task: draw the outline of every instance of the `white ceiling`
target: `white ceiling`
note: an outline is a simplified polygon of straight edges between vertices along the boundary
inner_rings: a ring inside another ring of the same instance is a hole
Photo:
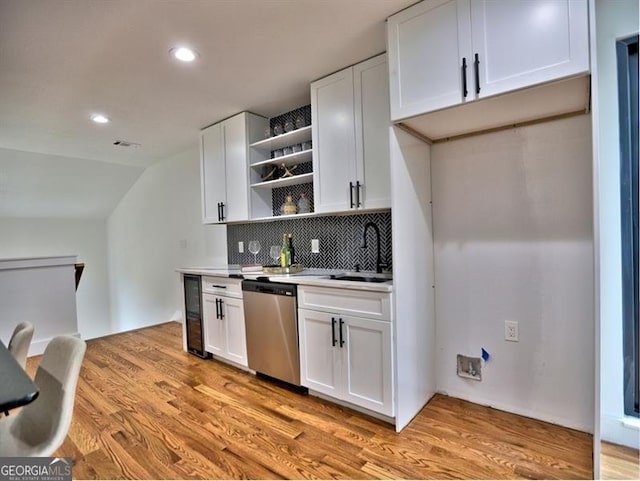
[[[309,82],[385,50],[385,18],[416,0],[55,0],[42,1],[0,0],[0,148],[145,167],[197,144],[198,130],[245,109],[270,117],[309,103]],[[180,44],[191,45],[201,54],[197,64],[179,64],[168,55],[171,48]],[[87,118],[96,110],[113,118],[109,125],[96,125]],[[142,148],[128,149],[112,146],[117,139],[142,143]]]

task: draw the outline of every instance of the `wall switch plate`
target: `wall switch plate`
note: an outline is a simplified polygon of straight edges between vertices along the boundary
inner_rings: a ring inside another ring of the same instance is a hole
[[[240,253],[244,253],[244,243],[243,241],[239,241],[238,244],[238,252]]]
[[[505,321],[504,333],[504,337],[506,341],[518,342],[519,338],[518,333],[519,329],[518,328],[518,321]]]
[[[480,357],[471,357],[458,354],[457,357],[457,374],[458,376],[478,381],[482,381],[481,372],[481,367],[482,365]]]
[[[319,245],[319,240],[317,239],[312,239],[311,242],[311,252],[314,253],[318,253],[320,252]]]

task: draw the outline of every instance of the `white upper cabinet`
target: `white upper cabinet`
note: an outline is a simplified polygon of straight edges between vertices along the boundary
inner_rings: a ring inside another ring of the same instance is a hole
[[[389,117],[388,76],[386,53],[328,76],[311,84],[314,194],[315,212],[336,212],[362,208],[390,208],[389,167]]]
[[[202,131],[201,136],[200,150],[201,156],[201,183],[202,209],[203,223],[212,223],[220,221],[221,207],[221,203],[226,202],[226,182],[223,129],[222,124],[216,124]]]
[[[343,211],[351,208],[350,199],[354,199],[353,188],[356,176],[355,167],[355,123],[353,79],[353,69],[350,67],[311,84],[312,131],[314,193],[315,212]]]
[[[471,10],[474,56],[478,53],[479,96],[489,96],[589,71],[588,30],[588,19],[587,2],[580,0],[535,0],[523,1],[503,0],[472,0]]]
[[[353,68],[355,104],[356,166],[356,199],[358,208],[391,208],[390,192],[389,128],[390,124],[389,101],[389,80],[386,53],[356,65]]]
[[[201,134],[201,168],[203,223],[214,223],[230,221],[241,221],[250,219],[249,200],[249,167],[250,159],[249,144],[256,141],[264,132],[264,128],[268,123],[268,119],[249,113],[243,112],[203,130]]]
[[[395,121],[466,102],[587,72],[589,68],[588,37],[588,12],[586,0],[444,0],[432,1],[426,0],[389,18],[388,25],[388,41],[390,68],[391,118]]]
[[[463,57],[468,74],[471,60],[471,29],[469,13],[469,0],[440,0],[422,2],[402,11],[388,19],[388,44],[391,111],[391,119],[396,120],[458,104],[465,100]],[[470,89],[467,75],[467,90]]]

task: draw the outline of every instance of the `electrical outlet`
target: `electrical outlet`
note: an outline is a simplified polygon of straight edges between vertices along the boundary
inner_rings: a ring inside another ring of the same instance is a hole
[[[311,252],[314,253],[318,253],[320,252],[319,245],[319,240],[317,239],[312,239],[311,242]]]
[[[239,241],[238,244],[238,252],[240,253],[244,253],[244,243],[243,241]]]
[[[505,321],[504,333],[504,337],[506,341],[518,342],[519,338],[518,333],[518,321]]]

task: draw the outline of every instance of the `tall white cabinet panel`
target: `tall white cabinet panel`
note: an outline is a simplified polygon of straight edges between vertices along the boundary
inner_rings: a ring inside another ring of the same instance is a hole
[[[343,359],[343,364],[345,383],[345,389],[343,395],[344,400],[389,416],[393,415],[391,356],[392,349],[391,340],[391,323],[343,316],[341,319],[343,323],[343,334],[346,338],[345,343],[346,349]]]
[[[314,187],[314,203],[316,212],[337,212],[365,208],[390,208],[389,165],[389,93],[386,54],[378,56],[317,81],[311,84]]]
[[[216,124],[202,131],[201,136],[200,150],[201,156],[201,183],[202,209],[203,223],[213,223],[219,221],[220,205],[222,202],[226,202],[226,192],[225,155],[223,129],[222,124]]]
[[[201,166],[203,223],[213,223],[248,220],[250,216],[249,201],[249,165],[251,161],[249,144],[258,140],[264,131],[264,127],[268,124],[268,119],[247,112],[243,112],[203,130],[201,134]]]
[[[404,10],[388,19],[388,43],[391,107],[391,120],[396,120],[458,104],[464,100],[463,81],[463,57],[469,70],[471,47],[471,32],[469,10],[469,0],[441,0],[437,1],[426,1]]]
[[[479,70],[480,96],[492,95],[588,71],[589,67],[588,40],[588,15],[586,2],[578,0],[549,0],[527,1],[497,0],[472,0],[471,8],[474,56],[479,53]]]
[[[356,65],[353,68],[355,105],[356,164],[356,178],[358,190],[356,200],[360,202],[358,207],[375,208],[387,208],[391,207],[390,188],[389,138],[388,131],[390,123],[389,102],[389,82],[387,56],[383,54]]]
[[[314,204],[316,212],[326,212],[348,210],[353,193],[349,184],[356,176],[354,160],[355,150],[353,72],[350,67],[311,84],[312,131],[314,192]]]

